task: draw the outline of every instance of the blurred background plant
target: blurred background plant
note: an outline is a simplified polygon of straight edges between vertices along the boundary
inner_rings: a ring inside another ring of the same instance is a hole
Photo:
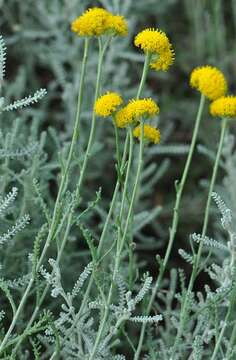
[[[58,184],[58,173],[63,156],[68,148],[74,121],[82,55],[82,42],[70,32],[70,22],[90,6],[104,6],[109,10],[123,15],[129,20],[129,36],[124,39],[115,39],[105,60],[102,89],[119,91],[127,99],[135,95],[144,56],[131,46],[135,34],[141,29],[147,27],[157,27],[167,32],[175,48],[176,62],[169,72],[149,73],[144,96],[151,96],[161,104],[161,114],[158,123],[162,131],[162,144],[146,148],[145,165],[135,220],[135,251],[132,260],[133,273],[131,282],[147,270],[155,277],[157,273],[156,253],[163,255],[168,236],[175,196],[174,181],[180,177],[191,136],[193,124],[197,109],[197,95],[189,86],[189,74],[194,67],[208,63],[219,67],[225,74],[232,92],[235,88],[236,67],[235,63],[236,1],[210,0],[149,0],[141,1],[125,0],[82,1],[74,0],[47,0],[33,1],[1,0],[0,5],[0,27],[8,48],[6,76],[1,91],[8,103],[32,93],[41,88],[46,88],[48,93],[40,104],[23,110],[1,114],[0,143],[0,179],[1,197],[5,196],[14,186],[18,188],[18,195],[15,200],[15,206],[10,207],[1,227],[3,233],[26,213],[30,214],[31,222],[27,230],[19,233],[15,239],[1,249],[2,276],[13,281],[18,273],[20,277],[29,272],[28,254],[32,252],[32,241],[44,221],[44,215],[39,208],[43,197],[49,209],[55,200]],[[206,110],[199,138],[198,151],[195,155],[182,204],[179,230],[168,268],[177,267],[184,268],[188,276],[190,268],[178,253],[178,248],[189,249],[189,234],[198,232],[202,223],[202,213],[204,209],[207,184],[216,149],[216,138],[219,132],[219,124],[209,116]],[[95,211],[85,213],[83,220],[96,240],[101,231],[115,182],[114,162],[115,146],[112,128],[106,121],[98,119],[96,140],[84,187],[81,208],[85,209],[89,201],[94,201],[96,192],[101,187],[101,198],[93,205]],[[64,283],[69,291],[90,259],[88,248],[79,228],[72,231],[65,251],[61,267]],[[220,176],[224,181],[218,181],[217,191],[224,198],[235,217],[235,174],[236,170],[234,134],[235,130],[232,126],[225,147]],[[90,46],[82,118],[82,139],[77,154],[79,161],[88,136],[97,59],[97,48]],[[177,272],[167,270],[165,286],[171,286],[171,295],[176,285]],[[20,298],[27,279],[23,277],[18,282],[9,284]],[[206,281],[213,284],[207,274],[199,276],[195,289],[202,289]],[[130,354],[130,340],[124,327],[121,332],[121,336],[126,345],[125,353]],[[49,294],[46,303],[50,309],[58,312],[59,300],[51,299]],[[222,234],[218,224],[211,217],[210,235]],[[27,345],[20,358],[31,358],[27,354],[32,345]],[[25,310],[24,317],[26,320],[31,312],[30,303]],[[150,329],[147,347],[155,341]],[[201,349],[201,341],[195,340],[195,349]],[[163,349],[159,359],[169,359]],[[19,330],[24,328],[23,318],[17,325]],[[215,251],[218,261],[222,260],[222,253]],[[3,322],[8,323],[10,314],[6,314]],[[169,307],[172,300],[170,296],[166,301]],[[50,253],[53,258],[55,251],[52,247]],[[159,345],[166,345],[162,338]],[[213,208],[212,215],[217,214]]]

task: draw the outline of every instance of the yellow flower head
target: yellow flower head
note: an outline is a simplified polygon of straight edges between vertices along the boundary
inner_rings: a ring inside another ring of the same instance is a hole
[[[102,8],[93,7],[87,10],[80,16],[73,21],[71,25],[71,30],[80,36],[99,36],[104,34],[121,35],[126,35],[128,31],[127,22],[123,17],[118,15],[114,15],[106,10]]]
[[[90,8],[87,10],[80,16],[73,21],[71,26],[71,30],[81,36],[98,36],[103,34],[107,31],[108,27],[108,22],[110,17],[110,13],[104,9],[95,7],[94,8]]]
[[[227,97],[222,97],[218,99],[211,103],[210,108],[210,112],[212,116],[227,117],[235,117],[236,115],[236,96],[225,96]]]
[[[175,57],[175,55],[174,50],[169,47],[169,48],[158,56],[157,60],[151,62],[150,67],[153,69],[159,71],[157,70],[167,71],[172,64],[173,64]]]
[[[160,131],[157,129],[149,125],[145,124],[144,127],[144,139],[146,139],[146,140],[154,143],[155,144],[159,143],[160,141]],[[141,134],[141,127],[140,125],[134,128],[133,133],[134,137],[139,138],[140,138]]]
[[[148,98],[144,99],[130,100],[130,101],[127,106],[129,112],[131,117],[134,119],[137,119],[141,117],[151,117],[159,113],[160,110],[158,105],[157,105],[155,101],[150,98]]]
[[[211,100],[215,100],[225,95],[227,91],[227,83],[223,74],[220,70],[214,67],[210,66],[203,66],[194,69],[191,74],[190,79],[190,85],[195,88],[208,98]]]
[[[128,126],[128,125],[132,123],[132,117],[130,117],[129,110],[128,112],[127,106],[123,108],[116,113],[115,118],[116,126],[120,128],[124,128]]]
[[[165,33],[161,31],[161,30],[148,28],[142,31],[136,35],[134,43],[136,47],[140,47],[144,52],[158,53],[159,54],[165,51],[170,47],[170,43],[168,38]]]
[[[109,21],[110,22],[109,25],[110,29],[113,30],[116,35],[125,36],[128,34],[128,26],[127,22],[123,16],[117,15],[111,15]]]
[[[117,109],[123,102],[122,98],[121,97],[118,93],[112,92],[107,92],[107,93],[97,99],[96,103],[95,101],[94,110],[95,112],[98,116],[107,117],[113,114]]]
[[[150,98],[146,98],[148,99],[144,99],[130,100],[130,102],[124,108],[117,112],[116,117],[116,125],[121,128],[125,127],[130,124],[134,123],[138,121],[140,117],[151,117],[159,113],[160,110],[158,105]]]

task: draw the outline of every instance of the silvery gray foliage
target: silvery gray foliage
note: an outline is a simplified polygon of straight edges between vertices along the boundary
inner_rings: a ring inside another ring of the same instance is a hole
[[[24,229],[27,224],[29,224],[30,218],[28,214],[24,215],[18,220],[17,221],[11,228],[7,230],[7,232],[1,235],[0,238],[0,245],[2,245],[6,242],[10,240],[12,238],[19,232]]]
[[[202,243],[204,247],[210,249],[212,255],[215,262],[210,261],[208,256],[208,261],[202,269],[207,272],[214,284],[213,289],[209,285],[205,285],[204,290],[196,294],[192,293],[188,295],[189,311],[196,312],[200,315],[196,318],[196,322],[192,321],[190,315],[187,314],[185,331],[184,336],[192,350],[192,355],[193,359],[200,359],[204,356],[210,356],[211,352],[208,354],[206,346],[211,342],[213,338],[217,336],[214,321],[214,317],[211,311],[212,305],[216,309],[218,315],[221,310],[225,314],[235,290],[235,253],[232,244],[235,236],[232,230],[232,220],[231,211],[223,200],[216,192],[212,196],[217,206],[221,216],[221,225],[225,235],[223,239],[218,240],[197,234],[192,234],[191,239],[198,244]],[[179,252],[186,262],[192,264],[193,254],[189,254],[180,248]],[[182,294],[176,294],[176,299],[181,303],[186,292],[183,276],[182,274]],[[181,359],[182,354],[186,352],[188,344],[186,343],[179,347],[176,359]],[[235,324],[225,319],[226,323],[223,321],[219,322],[219,331],[221,331],[225,325],[230,326]],[[228,344],[227,339],[223,337],[222,342],[226,348],[220,352],[222,355],[228,351]],[[177,330],[179,326],[178,313],[171,319]],[[222,263],[221,258],[222,250],[224,250],[224,259]],[[232,353],[236,350],[234,345],[231,349]],[[192,336],[193,342],[191,345],[191,337]],[[193,335],[189,336],[186,335],[191,333]]]
[[[37,91],[36,91],[34,95],[26,97],[23,99],[14,101],[13,103],[2,107],[2,111],[8,111],[20,109],[24,107],[29,106],[35,103],[36,103],[46,95],[47,93],[46,89],[41,89]]]
[[[37,142],[25,146],[25,147],[17,149],[13,149],[13,150],[5,148],[6,149],[0,149],[0,158],[4,159],[8,158],[12,159],[14,158],[18,158],[27,156],[29,157],[33,155],[39,148],[39,144]]]
[[[231,210],[227,207],[225,203],[217,193],[213,192],[212,196],[221,214],[221,223],[223,228],[230,233],[232,232],[232,214]]]
[[[15,199],[17,195],[18,189],[15,187],[13,187],[11,192],[8,193],[5,198],[0,201],[0,215],[1,215],[6,211],[9,206]]]
[[[180,256],[187,262],[191,264],[193,264],[193,256],[191,255],[183,249],[179,249],[178,251]]]
[[[41,89],[37,91],[36,91],[34,95],[30,95],[21,100],[17,100],[10,104],[5,106],[5,98],[1,96],[0,102],[1,106],[0,107],[0,111],[7,111],[16,110],[33,104],[36,103],[45,96],[47,92],[46,89]],[[5,42],[1,34],[0,37],[0,83],[2,87],[2,82],[4,78],[5,74],[6,62],[6,47]]]
[[[5,74],[6,62],[6,47],[5,42],[1,34],[0,36],[0,86],[1,88],[2,84]]]
[[[5,242],[9,242],[16,234],[22,230],[28,225],[30,220],[30,215],[26,214],[17,220],[15,224],[4,233],[0,236],[0,245],[2,246]],[[15,186],[10,193],[8,193],[5,198],[1,200],[0,205],[0,215],[2,216],[4,212],[6,212],[8,207],[12,204],[16,198],[18,190]]]
[[[207,236],[203,236],[200,234],[192,234],[191,236],[192,240],[199,244],[200,243],[202,243],[207,246],[219,249],[226,250],[228,250],[227,249],[226,245],[222,244],[216,240],[208,237]]]
[[[106,305],[101,297],[88,303],[88,308],[85,308],[83,313],[79,317],[79,307],[77,308],[76,297],[81,296],[82,288],[85,282],[91,274],[93,269],[93,264],[89,263],[82,272],[75,284],[71,292],[65,291],[61,282],[61,276],[59,268],[55,260],[50,259],[49,262],[53,269],[50,275],[43,267],[41,273],[51,287],[51,296],[56,297],[60,296],[63,301],[59,317],[54,323],[59,333],[61,350],[62,355],[66,356],[70,359],[83,358],[89,355],[93,348],[96,335],[96,312],[100,312],[101,319]],[[144,298],[150,290],[152,281],[152,277],[145,275],[142,286],[134,297],[130,291],[127,291],[126,286],[121,276],[117,274],[117,288],[119,295],[119,300],[118,304],[111,304],[109,317],[105,331],[102,337],[94,359],[112,359],[112,344],[115,340],[120,328],[127,320],[136,323],[143,323],[158,324],[162,319],[162,315],[146,316],[133,315],[138,305]],[[45,338],[49,344],[54,343],[51,330],[46,329]],[[116,354],[113,359],[125,359],[125,356]]]
[[[72,299],[78,295],[86,280],[90,275],[93,269],[93,264],[91,261],[85,268],[79,277],[74,286],[72,290],[71,295]]]

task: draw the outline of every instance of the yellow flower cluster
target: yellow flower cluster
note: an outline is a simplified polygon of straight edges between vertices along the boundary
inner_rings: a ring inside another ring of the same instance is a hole
[[[212,102],[210,106],[210,112],[212,116],[227,117],[235,117],[236,115],[236,96],[224,96],[226,97],[222,97]]]
[[[151,53],[151,61],[150,65],[152,69],[156,70],[160,70],[167,71],[169,67],[173,64],[174,60],[174,50],[172,49],[172,45],[169,40],[167,36],[163,31],[156,29],[148,29],[150,28],[144,30],[137,34],[134,42],[135,46],[139,47],[146,53]]]
[[[164,51],[168,48],[169,44],[169,42],[168,38],[165,33],[161,31],[162,30],[148,28],[142,31],[136,35],[135,40],[134,42],[135,46],[140,47],[144,52],[159,53],[163,52]]]
[[[116,113],[115,118],[116,126],[120,128],[124,128],[128,126],[128,125],[132,123],[132,117],[131,119],[127,106],[123,108]]]
[[[98,116],[107,117],[111,115],[115,112],[116,112],[118,107],[123,103],[123,101],[121,97],[118,93],[112,92],[107,92],[107,93],[97,99],[96,103],[95,101],[94,110],[95,112]]]
[[[141,117],[151,117],[159,113],[160,110],[158,105],[150,98],[146,98],[148,99],[144,99],[130,100],[130,101],[126,106],[116,113],[116,123],[117,127],[122,128],[123,128],[133,123],[137,122],[140,118]]]
[[[150,98],[148,98],[144,99],[130,100],[130,101],[127,106],[128,109],[132,118],[135,119],[137,119],[141,117],[150,117],[155,115],[159,113],[159,108],[155,101]]]
[[[160,141],[160,133],[159,129],[157,129],[149,125],[145,124],[144,127],[144,139],[148,141],[155,143],[153,144],[158,144]],[[134,137],[139,138],[140,138],[141,134],[141,127],[139,124],[133,131],[133,133]]]
[[[123,16],[115,15],[102,8],[93,7],[87,10],[80,16],[73,21],[71,25],[71,30],[80,36],[100,36],[106,34],[125,36],[128,32],[128,28],[127,23]]]
[[[111,15],[109,19],[110,22],[109,27],[115,34],[116,35],[123,36],[127,36],[128,32],[128,26],[127,22],[123,16],[117,15]]]
[[[190,79],[190,85],[195,88],[208,98],[211,100],[215,100],[225,95],[227,91],[227,83],[223,74],[220,70],[215,67],[209,66],[203,66],[194,69],[191,74]]]

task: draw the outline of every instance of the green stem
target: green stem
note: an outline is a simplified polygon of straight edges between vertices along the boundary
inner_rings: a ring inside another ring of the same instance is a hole
[[[221,342],[224,336],[224,334],[231,316],[232,315],[234,316],[236,297],[236,286],[234,281],[235,277],[235,272],[236,270],[235,265],[236,264],[231,262],[231,265],[230,265],[232,273],[231,274],[232,278],[231,280],[233,285],[229,299],[229,305],[228,310],[224,319],[224,323],[220,333],[218,337],[217,336],[217,341],[212,355],[211,360],[215,360],[216,356],[217,356],[219,347],[221,346]],[[228,359],[230,350],[235,345],[234,340],[235,342],[236,330],[236,322],[233,327],[229,343],[227,347],[226,356],[223,358]]]
[[[211,203],[212,195],[218,171],[220,159],[224,143],[224,139],[228,122],[228,118],[223,118],[221,125],[221,131],[219,144],[214,165],[208,193],[207,201],[205,211],[203,226],[201,235],[205,237],[209,220],[210,207]],[[203,245],[204,244],[200,243],[196,257],[194,258],[193,269],[191,275],[189,284],[185,298],[182,308],[180,316],[180,324],[175,341],[172,352],[174,355],[184,328],[184,320],[186,316],[188,310],[187,308],[188,298],[191,292],[196,278],[198,274],[198,269],[200,261],[202,250]]]
[[[39,260],[37,265],[36,272],[38,271],[43,261],[46,254],[48,248],[53,238],[55,229],[57,225],[58,215],[58,211],[60,207],[60,203],[65,189],[65,185],[67,181],[67,176],[70,168],[71,162],[75,147],[78,135],[79,123],[80,121],[81,107],[83,95],[84,81],[86,65],[87,61],[88,47],[89,42],[86,38],[84,48],[84,54],[82,63],[81,74],[80,86],[79,90],[77,110],[74,128],[72,139],[68,156],[64,172],[63,172],[58,192],[53,214],[53,216],[48,235],[43,249]],[[17,310],[15,314],[8,330],[4,337],[2,342],[0,346],[0,354],[1,354],[14,328],[20,314],[24,306],[26,300],[30,292],[32,286],[34,282],[34,277],[32,277],[29,282],[26,288]]]
[[[230,314],[230,311],[228,311],[224,321],[224,324],[219,335],[213,352],[212,356],[210,360],[215,360],[216,356],[217,356],[219,347],[220,347],[221,341],[223,337],[225,330],[227,326],[227,322],[229,318]]]
[[[147,53],[145,57],[145,59],[143,69],[141,80],[139,86],[136,97],[136,99],[139,99],[145,84],[147,76],[150,63],[151,58],[151,54],[149,53]]]
[[[230,339],[228,349],[227,347],[226,358],[225,356],[226,360],[228,360],[230,355],[230,351],[235,343],[236,337],[236,320],[232,331],[232,333]]]
[[[119,178],[118,180],[114,191],[112,200],[108,215],[106,219],[106,224],[105,222],[103,230],[99,243],[98,250],[98,255],[100,255],[101,251],[107,231],[110,220],[116,203],[116,199],[119,191],[120,182]],[[137,94],[137,99],[139,98],[144,87],[148,71],[148,69],[150,61],[150,56],[148,53],[145,58],[145,60],[141,79]],[[85,306],[93,284],[93,278],[91,277],[80,307],[80,309],[76,317],[76,322],[82,315],[82,313]],[[121,169],[123,169],[125,163],[126,155],[126,150],[128,142],[128,137],[126,137],[125,146],[125,150],[123,154],[123,157],[121,165]],[[131,141],[130,148],[131,153],[133,149],[133,138],[132,136],[132,141],[130,136],[130,138]],[[124,191],[126,194],[125,185],[124,187]],[[105,324],[105,321],[103,326],[101,323],[102,329]],[[130,166],[128,165],[127,169]]]
[[[100,255],[102,247],[110,220],[112,214],[116,203],[116,199],[118,194],[120,181],[118,179],[113,196],[110,209],[104,227],[102,235],[99,242],[98,250],[98,254]],[[138,99],[139,98],[144,87],[148,71],[148,69],[150,61],[150,54],[146,55],[143,70],[141,79],[136,98]],[[82,312],[86,303],[93,284],[93,278],[91,277],[84,297],[79,311],[77,315],[77,319],[79,319],[82,314]],[[125,163],[126,155],[126,149],[124,153],[123,152],[123,157],[121,165],[121,169],[123,169]],[[129,152],[134,150],[133,149],[133,137],[130,137],[130,148]],[[123,200],[124,196],[126,193],[126,185],[124,185],[122,200]],[[125,149],[127,148],[128,134],[126,137],[125,145]],[[130,161],[128,161],[127,169],[126,172],[126,176],[128,171]],[[121,204],[121,209],[123,209],[125,204]],[[117,131],[116,126],[115,127],[115,131]],[[129,158],[130,160],[130,155]]]
[[[95,132],[96,118],[94,111],[93,114],[90,132],[88,143],[85,156],[82,167],[78,184],[76,188],[76,199],[79,199],[80,192],[86,169],[88,160],[93,142]],[[99,56],[97,74],[96,87],[95,89],[94,104],[97,99],[99,95],[102,67],[105,51],[110,41],[110,38],[103,47],[99,38]],[[69,232],[73,221],[73,211],[70,211],[68,218],[66,229],[61,245],[56,261],[58,265],[59,264],[63,251],[67,241]],[[35,309],[27,326],[29,329],[37,315],[41,305],[46,295],[50,285],[47,284],[42,294],[38,304]],[[79,96],[78,107],[75,125],[72,142],[76,140],[80,126],[80,117],[82,100],[82,96]],[[84,44],[86,44],[86,58],[84,55],[84,59],[82,67],[81,78],[84,77],[84,71],[85,69],[84,62],[87,58],[88,41]],[[71,161],[73,153],[71,150],[69,154],[70,161]],[[17,349],[20,344],[20,341],[16,347]],[[80,85],[80,91],[82,88],[81,83]],[[68,173],[69,167],[67,171]]]
[[[129,225],[132,214],[134,207],[137,191],[139,185],[143,161],[144,138],[144,123],[142,119],[140,122],[141,131],[140,136],[139,156],[138,161],[138,165],[135,182],[134,185],[130,203],[126,222],[123,235],[121,241],[119,251],[119,256],[120,254],[121,255],[128,230]],[[120,256],[118,257],[120,260]]]
[[[121,175],[120,171],[121,173],[121,162],[120,147],[119,134],[118,129],[115,122],[115,118],[113,116],[113,123],[115,135],[116,149],[116,154],[117,168],[118,176],[118,180],[120,180]]]
[[[116,202],[117,195],[119,190],[119,179],[118,179],[113,196],[110,209],[104,227],[102,235],[99,242],[98,251],[99,256],[101,251],[101,250],[105,237],[110,219],[114,209]],[[144,87],[148,71],[148,69],[150,61],[150,56],[148,53],[145,58],[145,60],[141,79],[136,98],[138,99],[139,98]],[[91,277],[84,297],[78,314],[78,319],[81,315],[83,310],[90,292],[93,282],[93,278]],[[121,165],[121,170],[124,167],[126,158],[126,151],[128,143],[128,135],[127,133],[125,144],[125,150],[123,154],[123,157]],[[130,148],[129,152],[134,150],[133,149],[133,137],[129,135],[130,141]],[[124,185],[123,194],[122,200],[126,192],[126,185]],[[129,165],[130,162],[128,161],[127,169],[126,171],[126,175],[128,170],[130,166]],[[121,204],[121,209],[123,209],[125,204]],[[116,128],[115,131],[117,130]]]
[[[97,251],[98,257],[100,257],[102,249],[107,232],[108,228],[116,203],[116,202],[120,187],[120,183],[121,182],[117,181],[110,206],[109,210],[103,229],[100,239]],[[91,277],[80,307],[80,309],[77,315],[77,320],[79,319],[82,314],[84,307],[85,306],[93,284],[93,277]],[[127,152],[128,141],[128,137],[127,135],[125,142],[125,144],[121,167],[123,167],[125,163]]]
[[[224,140],[227,127],[228,123],[228,119],[224,118],[223,120],[222,118],[221,129],[220,140],[214,166],[210,185],[208,195],[206,207],[205,211],[204,222],[202,232],[202,236],[206,235],[209,219],[210,207],[212,198],[212,194],[214,189],[216,179],[218,171],[220,159],[224,143]],[[202,242],[199,247],[199,250],[197,256],[197,266],[198,264],[200,259],[202,247]]]
[[[129,175],[130,175],[132,161],[133,149],[134,142],[133,140],[132,127],[129,127],[129,131],[128,129],[129,135],[129,139],[130,143],[129,150],[129,157],[127,167],[126,174],[123,191],[122,197],[120,210],[119,215],[119,229],[121,232],[121,228],[122,224],[121,225],[124,210],[125,206],[125,201],[128,188]],[[118,238],[119,240],[119,235]]]
[[[118,181],[117,181],[115,189],[113,193],[113,195],[109,210],[103,229],[99,242],[98,248],[97,251],[98,257],[101,255],[102,249],[107,232],[110,221],[116,204],[116,200],[118,195],[120,186],[120,182]],[[88,299],[93,283],[93,277],[90,277],[89,282],[80,307],[79,311],[76,315],[74,325],[73,324],[71,331],[73,328],[73,326],[75,326],[83,314],[83,311]],[[124,149],[121,165],[121,169],[124,166],[127,154],[128,140],[128,136],[126,136],[125,144]],[[48,290],[49,287],[48,284],[44,291],[43,295],[45,296]]]
[[[91,155],[91,150],[94,142],[94,138],[96,126],[96,115],[94,111],[93,112],[92,119],[89,137],[84,159],[83,162],[80,174],[79,181],[77,185],[76,192],[76,197],[78,200],[80,193],[81,187],[84,179],[85,173],[87,167],[88,161]],[[100,89],[102,66],[103,61],[105,52],[110,42],[109,38],[106,43],[102,47],[101,39],[98,39],[99,45],[99,57],[98,64],[97,77],[95,91],[94,99],[94,103],[95,103],[99,95]]]
[[[150,312],[158,290],[159,290],[162,280],[169,258],[171,252],[177,229],[178,225],[179,217],[179,209],[183,191],[189,171],[194,151],[196,144],[198,134],[201,120],[205,101],[205,96],[201,95],[200,103],[194,127],[190,148],[180,183],[176,185],[176,199],[174,209],[174,214],[170,231],[170,235],[168,244],[163,262],[159,272],[159,274],[153,289],[151,297],[146,311],[147,316]],[[143,322],[141,330],[138,344],[137,349],[134,355],[134,360],[138,360],[139,359],[145,334],[147,324]]]
[[[99,344],[104,331],[105,326],[106,326],[109,313],[113,290],[116,277],[118,272],[121,259],[121,255],[127,235],[131,217],[133,209],[135,202],[136,195],[140,179],[142,167],[143,158],[144,138],[144,124],[141,119],[141,128],[139,157],[138,162],[138,166],[134,185],[133,189],[130,203],[127,217],[123,234],[120,243],[118,240],[117,253],[116,251],[114,270],[113,268],[112,280],[105,309],[105,313],[104,313],[102,321],[98,331],[94,346],[91,354],[88,360],[93,360],[96,355],[97,348]],[[124,187],[124,191],[126,190]]]
[[[108,299],[106,305],[104,316],[100,326],[98,332],[94,346],[93,351],[89,360],[94,358],[93,357],[95,356],[96,352],[98,346],[106,324],[109,312],[109,306],[111,302],[111,300],[114,284],[115,278],[117,271],[119,261],[117,256],[119,252],[119,241],[117,241],[117,244],[116,259],[113,273],[111,285],[109,290]],[[123,194],[126,193],[126,189],[128,184],[128,175],[130,170],[132,158],[133,144],[133,139],[132,130],[133,129],[129,128],[130,140],[129,152],[129,156],[126,174],[125,184],[124,185]],[[124,210],[122,210],[123,206],[121,204],[121,208],[120,213]],[[119,234],[118,237],[119,239]]]
[[[129,155],[129,159],[127,167],[126,176],[123,192],[122,196],[121,205],[119,216],[118,240],[118,243],[121,236],[122,222],[125,205],[125,201],[127,197],[128,189],[128,183],[131,167],[132,157],[134,144],[133,140],[132,127],[129,128],[130,146]],[[139,99],[140,96],[146,81],[149,66],[151,57],[151,53],[147,53],[145,57],[145,59],[140,84],[137,92],[136,99]]]
[[[79,182],[76,191],[76,198],[78,198],[80,192],[81,186],[85,172],[86,167],[93,140],[95,129],[95,114],[93,114],[92,122],[89,139],[84,162],[82,168]],[[98,256],[101,252],[102,247],[107,231],[108,227],[114,208],[119,190],[119,184],[121,183],[117,182],[113,195],[112,201],[109,210],[103,229],[99,243],[98,250]],[[100,53],[98,67],[98,72],[96,86],[94,103],[98,97],[99,91],[100,81],[102,66],[103,59],[106,47],[107,47],[108,43],[104,46],[103,50],[101,47],[101,43],[99,43],[100,47],[99,46]],[[72,213],[70,213],[67,224],[67,227],[63,239],[59,253],[57,257],[57,264],[59,264],[64,247],[65,247],[69,232],[72,222]],[[36,317],[42,303],[46,295],[50,285],[47,284],[42,294],[38,304],[33,313],[29,322],[29,328]],[[93,278],[91,277],[84,297],[81,305],[79,313],[77,315],[77,320],[79,319],[82,312],[86,303],[88,297],[93,283]],[[125,161],[127,152],[128,138],[126,138],[121,166],[124,166]]]
[[[83,99],[83,91],[85,76],[85,71],[87,63],[88,52],[89,40],[85,38],[85,45],[83,58],[82,63],[81,71],[81,75],[79,87],[78,98],[77,108],[76,115],[74,130],[73,131],[72,140],[68,157],[65,171],[67,178],[69,172],[71,163],[75,148],[76,143],[79,137],[80,130],[81,114],[82,105]]]

